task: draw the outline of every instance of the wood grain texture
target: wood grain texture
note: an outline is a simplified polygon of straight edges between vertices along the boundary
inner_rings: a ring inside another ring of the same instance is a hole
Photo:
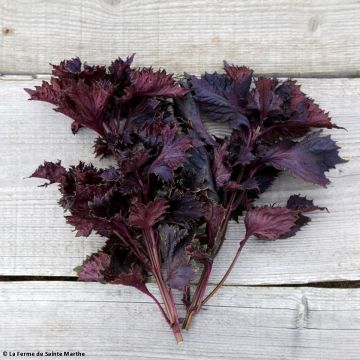
[[[57,62],[65,58],[78,56],[91,63],[106,63],[119,56],[125,56],[134,52],[138,54],[136,64],[162,66],[176,73],[209,71],[219,68],[223,59],[253,67],[257,73],[268,73],[320,75],[359,75],[360,59],[358,55],[360,51],[360,3],[356,0],[274,0],[270,2],[259,0],[231,0],[225,1],[209,0],[157,1],[139,0],[32,0],[0,0],[0,72],[11,73],[38,73],[49,72],[49,62]]]
[[[0,193],[0,275],[50,275],[65,276],[74,275],[72,270],[90,253],[100,247],[103,241],[100,237],[76,238],[70,226],[65,223],[62,209],[57,205],[58,193],[56,186],[51,186],[45,189],[36,187],[43,182],[38,179],[25,179],[43,160],[54,161],[61,158],[66,166],[76,163],[80,160],[93,161],[91,145],[95,136],[88,131],[82,131],[76,136],[72,135],[69,128],[71,121],[60,114],[52,111],[49,104],[38,102],[28,102],[23,87],[31,87],[40,82],[31,78],[11,77],[7,76],[0,79],[0,150],[1,156]],[[261,200],[262,203],[284,202],[291,194],[300,193],[313,198],[318,203],[329,208],[330,213],[317,213],[312,215],[313,222],[294,238],[275,242],[249,241],[239,262],[228,280],[227,284],[263,284],[302,283],[327,280],[358,280],[360,271],[360,194],[358,190],[360,182],[360,79],[299,79],[305,91],[317,99],[322,106],[331,112],[336,123],[347,128],[348,132],[342,130],[332,131],[334,137],[343,148],[342,155],[351,161],[328,173],[333,183],[326,190],[286,176],[280,177],[269,192],[265,193]],[[220,279],[228,265],[240,239],[244,233],[243,226],[231,223],[226,240],[216,262],[212,282]],[[224,130],[213,127],[212,131],[220,135]]]
[[[157,360],[161,359],[198,360],[220,359],[273,360],[340,360],[358,360],[360,349],[359,341],[360,323],[360,289],[273,288],[225,287],[195,319],[189,333],[184,333],[185,342],[181,345],[176,345],[171,332],[151,300],[136,290],[120,286],[84,283],[54,282],[13,282],[0,284],[0,311],[1,325],[0,329],[1,351],[79,351],[87,353],[85,358],[134,360],[139,359]],[[151,287],[157,296],[156,288]]]

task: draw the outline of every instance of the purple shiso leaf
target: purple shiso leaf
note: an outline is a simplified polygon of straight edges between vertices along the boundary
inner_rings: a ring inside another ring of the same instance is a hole
[[[122,60],[120,57],[112,62],[110,66],[109,67],[109,71],[110,75],[109,76],[113,82],[121,82],[127,79],[124,78],[129,74],[130,70],[130,65],[132,64],[135,54],[131,54],[133,55],[127,57],[126,60]]]
[[[105,219],[109,220],[120,213],[123,207],[123,204],[126,203],[126,198],[121,194],[119,190],[114,187],[109,190],[103,195],[98,196],[94,196],[93,200],[88,202],[88,206],[91,212],[91,216],[101,219]]]
[[[185,248],[188,243],[187,231],[183,229],[181,230],[176,226],[170,226],[166,224],[161,227],[160,231],[160,235],[162,243],[162,252],[167,272],[167,279],[166,281],[169,287],[182,291],[187,287],[194,276],[196,271],[189,263],[189,258],[186,253]]]
[[[52,65],[53,69],[52,73],[53,75],[62,79],[72,79],[77,80],[82,79],[88,81],[95,81],[100,80],[104,78],[106,74],[106,66],[90,66],[86,64],[82,65],[80,58],[77,57],[72,59],[63,61],[58,65]]]
[[[300,137],[304,135],[312,128],[341,128],[332,123],[328,113],[325,113],[313,100],[309,98],[300,90],[300,86],[296,84],[296,81],[288,80],[284,82],[276,89],[276,93],[283,99],[284,105],[284,109],[283,113],[284,117],[282,121],[278,121],[272,124],[275,131],[284,136],[293,137]]]
[[[150,155],[146,149],[141,148],[139,149],[133,149],[118,151],[115,156],[119,167],[120,172],[124,175],[131,173],[135,173],[150,159]]]
[[[118,253],[108,254],[102,251],[100,251],[87,258],[81,266],[75,269],[78,273],[78,279],[81,281],[93,281],[131,286],[132,286],[147,294],[149,293],[145,285],[145,279],[142,271],[138,264],[126,265],[124,266]]]
[[[152,68],[144,68],[139,70],[135,70],[130,73],[130,79],[131,85],[125,90],[124,101],[134,96],[157,96],[172,97],[183,96],[190,91],[179,86],[179,82],[173,79],[173,74],[167,74],[165,70],[160,70],[154,72]]]
[[[186,152],[191,146],[191,140],[183,136],[179,135],[177,127],[172,127],[166,126],[162,132],[162,139],[163,145],[160,153],[149,168],[149,173],[152,173],[158,176],[165,181],[169,181],[173,180],[174,176],[174,171],[178,168],[183,165],[187,157],[188,156]]]
[[[62,95],[62,85],[60,81],[55,78],[51,78],[50,83],[43,81],[41,86],[35,86],[35,90],[33,89],[24,89],[30,96],[30,100],[34,100],[43,101],[50,103],[54,105],[59,105]]]
[[[61,61],[59,65],[52,65],[53,69],[52,73],[54,76],[61,77],[69,76],[71,77],[81,72],[82,65],[81,61],[79,57],[77,57],[69,60],[65,60]]]
[[[76,237],[87,237],[91,234],[94,229],[94,224],[92,219],[83,217],[84,216],[67,215],[65,218],[68,223],[75,227],[76,233]]]
[[[133,265],[128,273],[119,273],[114,279],[110,281],[110,283],[115,284],[117,284],[134,287],[143,292],[146,294],[150,294],[149,293],[145,284],[145,279],[143,275],[143,271],[139,265],[135,264],[136,265]]]
[[[331,181],[324,175],[329,169],[334,168],[337,164],[345,162],[338,154],[339,147],[336,144],[329,136],[320,137],[320,132],[309,134],[305,139],[297,142],[285,140],[270,148],[262,154],[262,162],[272,166],[280,170],[284,169],[289,170],[292,174],[305,180],[325,187]]]
[[[239,127],[240,125],[249,126],[249,122],[246,116],[242,113],[242,109],[238,106],[238,101],[235,90],[232,86],[233,82],[223,75],[216,73],[210,74],[206,73],[199,79],[194,76],[191,77],[191,82],[195,95],[195,99],[200,105],[201,110],[204,112],[209,119],[215,122],[228,123],[231,128]]]
[[[295,224],[298,218],[298,212],[290,209],[278,207],[262,207],[250,209],[247,213],[244,220],[246,228],[246,234],[245,238],[249,238],[250,236],[254,235],[261,239],[276,240],[282,235],[288,232]]]
[[[249,97],[249,101],[248,108],[258,111],[260,118],[260,124],[262,124],[266,117],[282,114],[282,109],[283,101],[279,95],[277,95],[275,90],[278,83],[277,79],[272,79],[263,77],[259,77],[255,82],[255,89],[252,90]]]
[[[104,137],[105,131],[103,126],[104,118],[104,111],[109,102],[112,95],[113,89],[112,85],[108,82],[104,81],[99,81],[88,83],[83,79],[77,80],[68,79],[67,80],[53,79],[48,83],[44,81],[41,87],[37,86],[35,90],[25,89],[30,95],[32,100],[39,100],[48,102],[57,106],[54,110],[68,116],[74,120],[72,126],[72,130],[75,134],[82,125],[95,131]]]
[[[108,168],[103,170],[100,176],[102,180],[107,181],[114,181],[118,179],[119,177],[119,173],[117,169],[111,166]]]
[[[238,67],[240,66],[231,65],[224,61],[224,69],[227,74],[232,80],[232,83],[228,95],[230,102],[238,108],[243,115],[246,111],[246,106],[248,102],[248,97],[252,81],[253,71],[245,66]]]
[[[240,146],[240,148],[237,154],[237,156],[233,165],[247,165],[251,163],[252,161],[256,159],[256,158],[246,146]]]
[[[220,147],[215,148],[214,153],[214,159],[212,167],[212,171],[214,175],[215,183],[218,188],[222,188],[229,180],[231,176],[231,169],[227,166],[226,162],[227,150],[227,144],[225,141],[224,144]]]
[[[78,277],[80,281],[97,281],[102,282],[104,279],[103,271],[110,266],[110,255],[105,254],[102,250],[88,257],[84,262],[83,265],[75,269],[78,273]]]
[[[246,239],[252,235],[256,235],[258,238],[272,240],[288,238],[293,236],[305,225],[312,220],[308,217],[303,215],[304,212],[311,212],[317,210],[326,210],[326,208],[314,205],[313,201],[299,195],[293,195],[288,199],[286,208],[280,207],[268,207],[254,208],[248,211],[245,217],[246,235]]]
[[[245,99],[250,89],[251,83],[252,82],[253,70],[245,66],[239,66],[231,65],[226,61],[224,61],[224,69],[228,76],[233,80],[236,85],[237,83],[237,92],[238,96],[244,99]]]
[[[189,93],[184,96],[175,98],[174,103],[174,110],[176,115],[181,117],[191,122],[191,124],[198,137],[203,140],[210,145],[215,145],[215,141],[209,133],[205,127],[200,115],[198,104],[196,103],[192,94]],[[185,87],[189,86],[187,82],[184,81],[183,83]]]
[[[147,229],[152,227],[164,214],[169,206],[166,200],[162,199],[155,199],[154,201],[150,202],[146,205],[138,202],[133,203],[130,209],[129,222],[130,225],[135,227]]]
[[[309,212],[317,210],[327,210],[327,208],[325,207],[320,207],[316,205],[314,205],[313,200],[308,199],[305,197],[298,195],[291,195],[287,201],[287,203],[286,207],[290,209],[297,210],[303,212]]]
[[[65,168],[61,165],[61,161],[60,160],[56,163],[50,162],[45,161],[43,165],[40,165],[37,169],[31,176],[32,177],[42,178],[45,179],[49,180],[49,183],[46,183],[40,186],[46,186],[50,184],[57,183],[62,183],[65,181],[67,172]]]
[[[308,212],[319,210],[327,210],[327,208],[314,205],[313,200],[308,199],[305,197],[298,195],[291,195],[288,200],[286,207],[289,209],[295,210],[299,212],[299,216],[294,225],[287,233],[281,235],[280,238],[288,238],[293,236],[304,226],[308,224],[312,220],[307,216],[303,215],[303,213]]]
[[[111,97],[114,89],[110,83],[106,82],[94,82],[88,85],[84,80],[80,80],[77,82],[73,82],[71,86],[68,87],[64,93],[62,101],[54,111],[60,112],[72,118],[77,123],[82,126],[85,126],[95,131],[101,135],[105,135],[105,130],[103,126],[104,118],[104,111],[109,103]]]
[[[169,219],[174,222],[183,224],[184,227],[186,224],[199,219],[203,214],[202,201],[194,195],[190,193],[183,193],[179,191],[175,191],[172,196],[169,202],[170,206],[168,210]]]
[[[212,201],[207,201],[204,205],[204,217],[208,227],[208,241],[207,245],[211,250],[215,244],[215,238],[221,224],[224,218],[225,214],[225,210],[222,206],[217,204]]]

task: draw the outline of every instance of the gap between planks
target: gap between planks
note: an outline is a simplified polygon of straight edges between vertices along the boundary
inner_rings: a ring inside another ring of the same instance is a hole
[[[235,287],[233,288],[242,287],[282,287],[286,288],[290,287],[299,288],[303,287],[316,288],[349,289],[353,289],[360,288],[360,280],[345,280],[343,281],[340,280],[336,281],[324,281],[304,283],[293,284],[289,283],[279,284],[235,284],[223,284],[222,287]],[[6,276],[0,275],[0,283],[5,282],[53,282],[57,281],[68,282],[77,282],[78,278],[75,276],[33,276],[25,275],[21,276],[17,275],[12,275]],[[212,282],[209,282],[208,286],[215,286],[216,284]],[[196,286],[197,283],[192,283],[191,286]],[[148,282],[154,284],[154,281]]]
[[[280,73],[276,72],[272,73],[260,73],[254,72],[254,76],[257,77],[264,76],[269,77],[286,78],[309,79],[349,79],[360,78],[360,71],[345,71],[343,72],[321,72],[299,73]],[[8,80],[13,81],[20,80],[18,81],[35,80],[49,80],[52,75],[51,73],[30,73],[14,72],[8,73],[3,71],[0,75],[0,81],[4,81]],[[175,77],[183,76],[180,74],[175,74]],[[201,75],[199,74],[194,72],[194,75]],[[220,65],[218,69],[223,69]]]

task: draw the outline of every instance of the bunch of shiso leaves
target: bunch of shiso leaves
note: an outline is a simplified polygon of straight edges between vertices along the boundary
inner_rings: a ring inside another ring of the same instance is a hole
[[[133,286],[153,299],[174,334],[177,342],[182,342],[181,328],[188,329],[193,318],[225,281],[249,238],[255,236],[260,239],[273,240],[291,237],[311,220],[306,213],[324,209],[302,195],[291,195],[285,207],[274,205],[255,207],[253,202],[271,186],[272,182],[284,171],[311,183],[326,187],[329,181],[324,172],[345,161],[338,156],[339,148],[329,135],[322,135],[321,128],[338,128],[318,105],[301,91],[294,80],[279,81],[275,78],[254,77],[252,69],[224,63],[224,73],[206,73],[200,77],[184,74],[179,81],[164,70],[132,67],[133,55],[123,60],[119,57],[107,67],[82,64],[78,57],[53,66],[51,81],[27,90],[33,100],[45,101],[54,105],[56,111],[64,114],[72,119],[71,130],[75,135],[83,126],[91,129],[98,134],[94,144],[94,155],[101,158],[111,157],[114,165],[99,169],[83,162],[65,169],[59,162],[44,162],[31,176],[49,180],[45,185],[57,183],[61,196],[59,203],[66,211],[66,221],[76,229],[76,236],[88,236],[93,232],[105,238],[105,245],[76,269],[80,280]],[[226,231],[230,220],[245,221],[245,236],[239,236],[238,250],[230,266],[217,286],[208,294],[207,287],[214,260],[226,238]],[[219,138],[211,135],[205,125],[211,121],[229,127],[229,136]],[[185,319],[179,319],[173,296],[173,291],[180,291],[186,310]],[[149,278],[157,283],[161,299],[151,293],[146,285]],[[195,290],[190,286],[198,278]]]

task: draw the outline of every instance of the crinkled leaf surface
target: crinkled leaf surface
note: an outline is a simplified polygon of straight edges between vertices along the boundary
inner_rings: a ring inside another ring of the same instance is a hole
[[[189,264],[189,260],[185,250],[185,248],[188,242],[187,233],[185,229],[181,230],[176,226],[163,225],[160,230],[160,234],[163,245],[163,255],[167,271],[167,279],[166,281],[169,287],[180,290],[183,290],[187,287],[194,276],[195,272],[194,268]]]
[[[149,173],[153,173],[155,174],[165,181],[171,181],[174,177],[174,171],[184,163],[187,157],[186,150],[191,147],[191,143],[190,139],[180,136],[176,127],[165,127],[163,130],[162,137],[163,145],[160,153],[151,165],[149,169]]]
[[[294,226],[298,218],[298,212],[287,208],[275,207],[261,207],[251,209],[247,212],[244,220],[246,228],[246,239],[253,235],[254,235],[262,239],[274,240],[286,233]]]
[[[337,164],[345,161],[339,157],[338,152],[339,147],[336,144],[329,136],[320,137],[319,131],[310,135],[304,139],[298,142],[287,140],[281,142],[273,147],[268,149],[263,155],[263,160],[266,164],[271,165],[280,170],[283,169],[289,170],[294,176],[298,176],[306,181],[325,186],[331,181],[325,176],[325,172],[332,168]]]
[[[163,216],[165,212],[168,207],[167,201],[163,199],[156,199],[148,203],[144,204],[137,202],[133,203],[130,209],[129,221],[129,225],[140,228],[147,229],[153,226],[159,220],[161,216]]]

